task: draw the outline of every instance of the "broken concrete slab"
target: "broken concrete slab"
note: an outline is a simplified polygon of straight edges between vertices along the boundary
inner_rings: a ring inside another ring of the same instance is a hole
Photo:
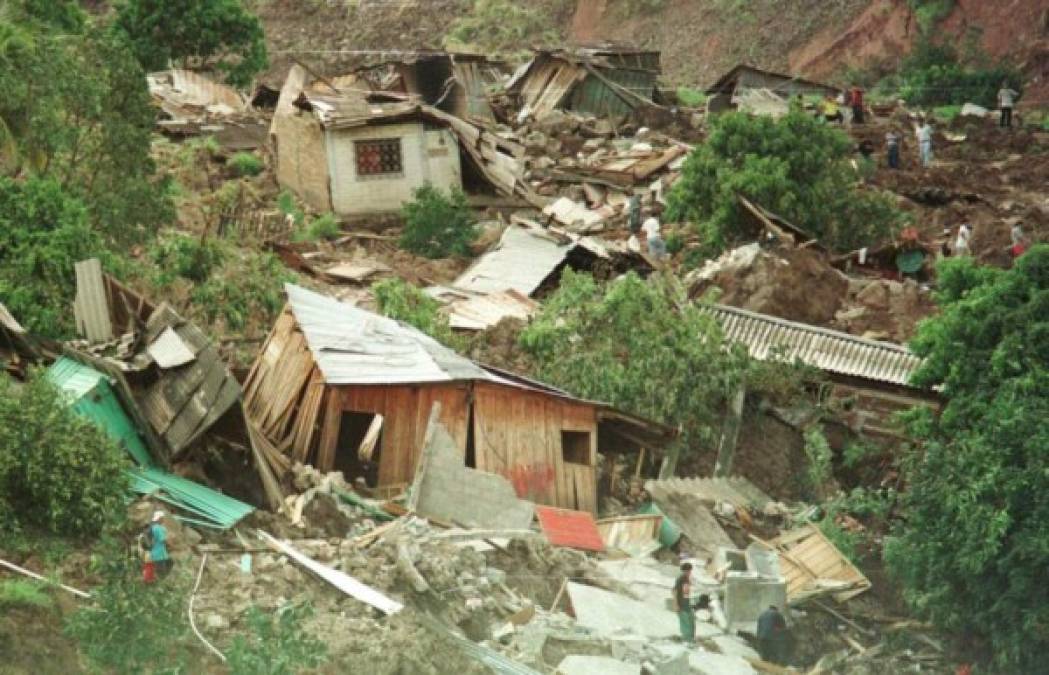
[[[641,665],[624,662],[610,657],[598,656],[570,655],[562,660],[556,671],[557,675],[641,675]]]
[[[534,504],[518,499],[511,483],[502,476],[466,467],[454,440],[442,424],[434,424],[423,452],[413,498],[415,510],[419,515],[444,522],[472,527],[523,530],[530,526],[534,513]]]
[[[693,672],[705,675],[755,675],[756,671],[750,664],[741,657],[718,654],[704,650],[695,650],[689,653],[689,662]]]
[[[631,633],[651,638],[669,638],[679,634],[678,617],[670,610],[661,610],[650,605],[621,595],[575,582],[568,582],[567,591],[578,623],[596,633],[605,635]]]

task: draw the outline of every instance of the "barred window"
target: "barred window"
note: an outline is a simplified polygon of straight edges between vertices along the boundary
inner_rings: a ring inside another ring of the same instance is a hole
[[[389,175],[399,175],[403,173],[401,143],[399,138],[382,139],[355,141],[355,148],[357,173],[358,177],[371,177]]]

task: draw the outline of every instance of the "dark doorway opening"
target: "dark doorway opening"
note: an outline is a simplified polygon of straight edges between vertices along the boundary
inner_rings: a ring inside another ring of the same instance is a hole
[[[475,435],[474,428],[474,407],[471,403],[469,407],[467,433],[466,451],[465,458],[465,466],[469,468],[477,468],[476,457]]]
[[[589,466],[592,464],[591,459],[591,432],[569,431],[562,430],[561,434],[562,450],[562,458],[564,462]]]
[[[372,413],[349,411],[344,411],[341,416],[334,468],[343,472],[344,479],[351,484],[358,478],[363,478],[368,487],[375,487],[378,482],[379,460],[382,444],[382,434],[381,430],[382,416]]]

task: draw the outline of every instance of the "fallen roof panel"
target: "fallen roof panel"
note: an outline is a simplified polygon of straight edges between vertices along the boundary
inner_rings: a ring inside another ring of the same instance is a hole
[[[156,468],[146,467],[137,467],[129,470],[132,490],[143,495],[151,495],[198,516],[208,524],[219,529],[228,529],[252,512],[254,507],[204,486]]]
[[[497,293],[503,291],[512,290],[529,297],[558,268],[573,249],[576,244],[560,244],[554,239],[522,227],[511,226],[505,230],[498,244],[472,264],[452,285],[456,288],[483,294]]]
[[[714,305],[707,308],[719,322],[727,339],[745,345],[753,359],[764,360],[775,358],[796,359],[807,365],[834,373],[910,387],[910,377],[921,366],[921,359],[904,346],[892,343],[869,340],[841,332],[799,323],[723,305]]]

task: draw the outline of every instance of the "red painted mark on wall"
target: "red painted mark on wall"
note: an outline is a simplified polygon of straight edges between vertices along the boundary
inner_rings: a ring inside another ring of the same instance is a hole
[[[545,491],[551,487],[555,480],[555,471],[551,465],[544,463],[535,463],[531,464],[518,464],[499,472],[511,482],[518,497],[524,498],[534,496]]]

